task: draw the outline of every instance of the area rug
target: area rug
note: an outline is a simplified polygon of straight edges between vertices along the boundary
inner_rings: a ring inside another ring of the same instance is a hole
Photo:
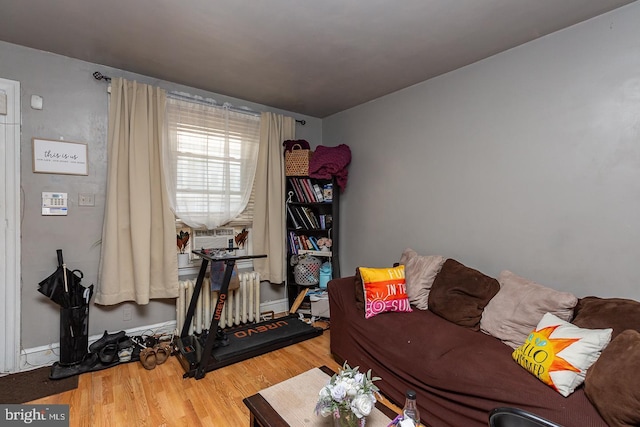
[[[48,396],[72,390],[78,387],[78,376],[57,380],[52,380],[48,378],[51,371],[51,367],[44,367],[33,370],[0,377],[0,403],[5,404],[21,404]]]

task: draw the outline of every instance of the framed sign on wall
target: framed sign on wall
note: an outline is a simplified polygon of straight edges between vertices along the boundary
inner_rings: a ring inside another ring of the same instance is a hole
[[[33,147],[33,173],[40,173],[59,174],[82,175],[88,175],[88,147],[86,143],[81,143],[37,138],[33,138],[32,143]]]

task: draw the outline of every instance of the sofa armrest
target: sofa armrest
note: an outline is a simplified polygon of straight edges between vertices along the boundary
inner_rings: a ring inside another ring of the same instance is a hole
[[[330,346],[332,355],[338,363],[343,363],[348,352],[347,349],[353,345],[353,339],[352,335],[353,331],[349,330],[349,326],[352,322],[350,319],[357,315],[357,311],[355,297],[355,276],[350,276],[331,280],[328,284],[328,292],[330,311],[331,323]]]
[[[353,301],[355,301],[355,284],[356,276],[347,276],[349,277],[338,278],[330,280],[327,285],[328,289],[329,297],[330,299],[332,294],[336,295],[340,294],[342,298],[352,298]]]

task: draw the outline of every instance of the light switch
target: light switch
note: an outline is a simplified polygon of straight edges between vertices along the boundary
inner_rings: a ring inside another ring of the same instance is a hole
[[[79,193],[78,201],[78,205],[81,206],[85,206],[94,207],[95,205],[95,195],[91,193]]]

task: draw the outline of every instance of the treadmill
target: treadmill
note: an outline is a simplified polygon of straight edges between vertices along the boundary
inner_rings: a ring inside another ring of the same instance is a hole
[[[180,336],[174,339],[178,351],[177,356],[185,372],[183,378],[193,377],[197,379],[202,379],[210,371],[321,335],[323,332],[322,328],[315,328],[292,314],[280,318],[223,329],[219,327],[220,318],[227,298],[229,285],[236,261],[250,259],[267,258],[266,254],[237,256],[229,254],[231,249],[211,249],[193,250],[194,254],[202,258],[202,262]],[[199,335],[189,335],[189,331],[208,266],[210,261],[223,261],[225,265],[223,280],[211,321],[210,328]]]

